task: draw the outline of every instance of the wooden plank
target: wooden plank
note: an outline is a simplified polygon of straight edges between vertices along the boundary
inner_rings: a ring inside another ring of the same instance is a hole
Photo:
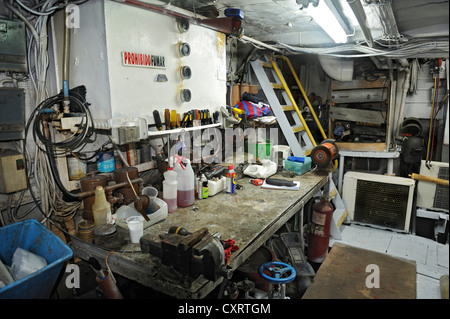
[[[390,83],[389,80],[383,77],[381,77],[375,81],[366,81],[362,79],[350,81],[332,81],[331,85],[331,89],[332,91],[336,90],[357,89],[376,88],[385,87],[389,87]]]
[[[345,121],[360,122],[380,125],[385,122],[384,114],[379,111],[365,110],[352,108],[338,107],[331,108],[329,113],[332,120],[336,121],[340,120],[341,121]]]
[[[339,150],[350,151],[365,152],[381,152],[385,151],[387,147],[386,143],[361,143],[341,142],[337,142],[336,145],[338,146]]]
[[[386,254],[367,250],[342,244],[343,243],[335,243],[329,254],[319,269],[314,279],[303,297],[305,299],[416,299],[416,267],[414,262],[390,256]],[[366,271],[368,265],[377,265],[379,269],[379,288],[367,288],[366,281],[368,277],[374,274],[373,270]]]

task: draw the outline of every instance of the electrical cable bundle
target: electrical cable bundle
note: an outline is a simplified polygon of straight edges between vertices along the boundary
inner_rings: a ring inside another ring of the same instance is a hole
[[[68,4],[81,4],[87,0],[70,1],[62,0],[47,0],[43,1],[29,0],[3,0],[3,4],[9,11],[9,18],[12,19],[16,17],[23,21],[27,30],[27,63],[29,72],[27,78],[30,79],[35,92],[36,105],[40,104],[48,96],[46,88],[47,72],[49,64],[48,53],[48,20],[56,11],[64,9]],[[68,203],[62,198],[60,190],[56,188],[50,174],[48,157],[42,150],[46,148],[38,139],[34,146],[27,139],[29,124],[26,129],[23,145],[23,152],[25,159],[26,173],[28,189],[36,206],[45,218],[40,222],[50,221],[55,227],[59,228],[50,218],[53,213],[61,217],[66,217],[72,215],[76,208],[80,206],[80,202]],[[20,195],[13,212],[10,216],[10,222],[14,222],[14,220],[26,218],[34,206],[24,214],[19,215],[18,211],[24,197],[25,189]],[[80,143],[81,138],[74,138],[71,147]],[[28,120],[30,124],[37,111],[36,109]],[[37,187],[41,196],[35,196]],[[79,103],[73,99],[73,104]],[[86,137],[90,133],[86,132]],[[30,184],[33,179],[33,185]]]
[[[432,109],[430,119],[430,124],[428,140],[427,147],[426,162],[428,166],[432,160],[434,144],[434,138],[436,127],[436,120],[439,108],[438,108],[439,86],[440,79],[439,74],[438,74],[434,76],[434,85],[432,105]],[[430,145],[431,143],[431,147],[430,149]]]
[[[79,201],[79,196],[67,190],[61,182],[56,162],[57,156],[64,156],[68,153],[79,153],[82,148],[86,145],[88,139],[94,133],[92,116],[84,97],[74,89],[69,92],[68,99],[70,103],[70,108],[79,112],[68,114],[72,115],[76,115],[82,119],[77,131],[70,136],[58,142],[54,141],[49,133],[44,133],[45,127],[45,119],[48,117],[49,122],[54,117],[59,118],[58,114],[66,114],[59,112],[65,99],[62,94],[51,97],[45,100],[36,107],[32,113],[27,123],[26,130],[26,136],[30,128],[32,129],[33,138],[36,144],[36,158],[44,163],[35,163],[37,166],[36,172],[42,172],[46,171],[54,176],[54,181],[66,199],[70,201]],[[53,181],[47,181],[47,183],[52,183]],[[50,174],[44,174],[42,177]],[[45,154],[46,158],[41,155]],[[43,189],[41,186],[41,194]],[[50,168],[50,173],[47,169]]]
[[[449,42],[447,38],[442,40],[435,40],[431,41],[423,40],[412,40],[407,43],[398,45],[394,48],[386,49],[381,49],[369,47],[361,44],[348,44],[330,47],[328,48],[308,48],[293,46],[281,43],[274,46],[286,50],[289,52],[297,54],[300,53],[305,53],[329,56],[343,58],[361,58],[375,56],[381,56],[389,58],[405,58],[437,50],[445,53],[449,53]],[[353,51],[360,52],[356,54],[348,53]]]
[[[430,61],[430,69],[433,74],[434,78],[434,83],[432,103],[432,108],[430,117],[430,121],[428,138],[426,158],[426,167],[431,167],[430,163],[432,160],[434,149],[435,138],[436,130],[436,122],[438,115],[449,95],[448,89],[443,99],[439,103],[439,95],[440,77],[439,73],[442,63],[442,59],[434,59]]]
[[[64,155],[68,152],[70,153],[78,151],[79,157],[83,159],[80,152],[82,148],[86,145],[86,140],[93,135],[93,119],[91,113],[85,100],[80,94],[70,91],[68,99],[69,100],[71,109],[79,111],[79,112],[71,114],[82,118],[78,131],[68,138],[66,138],[59,142],[54,142],[50,136],[45,136],[44,132],[42,132],[41,121],[35,119],[33,125],[33,137],[39,148],[38,140],[46,147],[41,151],[48,152],[54,156]],[[34,111],[30,117],[29,122],[33,120],[33,117],[38,117],[43,114],[47,114],[51,117],[52,114],[59,111],[60,107],[64,101],[64,97],[60,94],[49,98],[42,102]]]

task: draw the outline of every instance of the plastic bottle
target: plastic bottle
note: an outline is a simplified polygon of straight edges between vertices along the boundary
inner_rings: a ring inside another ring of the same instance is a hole
[[[228,171],[226,174],[226,192],[229,193],[235,193],[235,185],[236,187],[235,178],[235,172],[232,164],[228,166]]]
[[[196,181],[196,197],[197,199],[201,199],[203,198],[202,191],[203,184],[202,183],[202,179],[200,175],[198,178],[197,176],[195,183]]]
[[[207,180],[202,182],[203,186],[202,184],[202,198],[204,199],[208,198],[208,182]]]
[[[95,190],[95,198],[94,203],[92,207],[94,222],[96,227],[108,223],[112,220],[111,215],[111,207],[110,203],[106,200],[105,191],[102,186],[97,186]]]
[[[168,212],[170,213],[176,211],[178,207],[177,204],[177,188],[178,184],[177,177],[178,173],[173,170],[173,167],[169,167],[167,171],[164,173],[163,190],[163,200],[167,203],[168,207]]]
[[[175,164],[174,169],[177,173],[177,179],[178,183],[177,188],[177,205],[180,207],[187,207],[193,205],[195,200],[195,176],[189,160],[185,158],[178,158]]]

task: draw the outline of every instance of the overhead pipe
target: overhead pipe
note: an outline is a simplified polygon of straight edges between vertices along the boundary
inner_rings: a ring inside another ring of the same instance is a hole
[[[392,142],[392,138],[394,123],[394,107],[396,103],[397,98],[396,100],[397,94],[396,95],[397,87],[397,71],[395,71],[391,67],[389,70],[389,77],[391,85],[390,96],[390,100],[389,98],[390,104],[388,118],[388,125],[386,143],[389,148]],[[396,72],[395,74],[393,73]]]
[[[114,0],[114,1],[130,5],[158,13],[163,14],[179,19],[184,19],[195,24],[204,26],[204,27],[220,32],[228,33],[232,32],[235,26],[231,24],[231,29],[225,28],[219,23],[215,25],[211,24],[213,19],[199,19],[191,15],[181,13],[163,8],[162,7],[138,0]],[[242,42],[250,42],[254,45],[259,47],[263,47],[282,54],[282,50],[276,47],[254,39],[244,35],[240,35],[239,38]],[[224,20],[224,18],[221,19]]]
[[[373,40],[370,29],[369,28],[367,24],[367,17],[365,13],[364,9],[360,1],[361,0],[347,0],[347,2],[351,8],[357,20],[362,31],[366,41],[369,46],[369,47],[373,47]]]
[[[236,34],[237,31],[239,31],[241,25],[241,21],[232,18],[224,17],[226,18],[206,19],[200,19],[187,14],[180,13],[173,10],[169,10],[157,5],[152,4],[139,0],[114,0],[117,2],[126,4],[169,16],[179,19],[185,19],[190,22],[194,23],[213,30],[218,32]]]
[[[422,175],[414,173],[413,173],[409,175],[409,177],[415,180],[427,182],[445,186],[449,187],[449,180],[442,179],[429,176]]]
[[[396,120],[396,124],[394,128],[394,138],[398,140],[403,140],[403,138],[400,133],[400,129],[403,118],[406,101],[406,97],[409,89],[410,83],[410,76],[411,74],[409,62],[405,59],[399,59],[399,61],[404,68],[405,76],[402,87],[402,91],[399,109]]]

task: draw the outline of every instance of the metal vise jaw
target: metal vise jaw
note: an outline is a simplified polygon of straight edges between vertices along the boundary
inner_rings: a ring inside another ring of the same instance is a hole
[[[230,272],[225,266],[225,257],[224,248],[219,233],[210,234],[207,228],[203,228],[193,233],[186,236],[176,234],[168,234],[157,236],[148,234],[141,237],[140,241],[141,251],[152,255],[161,259],[161,263],[167,266],[172,267],[182,275],[195,278],[202,274],[208,280],[216,281],[221,276],[231,276]]]

